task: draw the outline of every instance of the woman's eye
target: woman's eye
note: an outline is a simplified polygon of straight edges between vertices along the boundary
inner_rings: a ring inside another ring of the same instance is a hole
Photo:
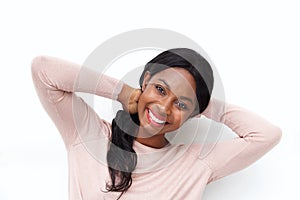
[[[165,95],[165,92],[164,88],[158,85],[154,86],[156,87],[157,91],[161,94]]]
[[[179,101],[177,104],[180,109],[187,109],[187,105],[184,103]]]

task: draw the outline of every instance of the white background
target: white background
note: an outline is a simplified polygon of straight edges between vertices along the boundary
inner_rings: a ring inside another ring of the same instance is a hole
[[[59,57],[82,64],[87,56],[99,45],[106,40],[120,33],[140,28],[161,28],[176,31],[196,41],[210,56],[217,68],[222,78],[226,94],[226,99],[231,102],[248,108],[260,114],[282,128],[283,134],[281,142],[265,156],[249,167],[239,172],[224,178],[207,186],[203,199],[208,200],[221,200],[225,199],[238,200],[265,200],[300,199],[299,188],[300,149],[299,116],[300,109],[299,80],[300,14],[297,0],[267,1],[260,0],[244,1],[235,0],[219,1],[163,1],[159,0],[145,1],[53,1],[12,1],[0,2],[0,58],[1,62],[0,85],[1,96],[0,111],[1,120],[0,139],[0,200],[26,199],[39,200],[68,199],[68,173],[66,152],[62,141],[55,127],[43,109],[37,97],[31,79],[30,64],[33,57],[43,54]]]

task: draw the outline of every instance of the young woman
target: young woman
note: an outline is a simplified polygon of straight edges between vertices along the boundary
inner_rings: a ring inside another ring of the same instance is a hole
[[[69,176],[69,195],[72,200],[85,199],[89,200],[108,199],[171,199],[200,199],[207,184],[244,168],[257,160],[278,143],[281,137],[281,129],[246,109],[211,98],[214,83],[213,72],[208,62],[198,53],[193,50],[185,48],[176,48],[163,52],[147,63],[140,78],[140,88],[136,89],[116,79],[91,71],[86,72],[86,77],[80,74],[82,67],[76,64],[55,58],[42,56],[34,59],[32,63],[32,76],[40,101],[60,132],[68,152]],[[212,120],[223,123],[234,131],[238,137],[218,142],[209,154],[204,157],[200,157],[200,152],[205,144],[171,144],[164,135],[181,127],[183,123],[200,114]],[[111,124],[98,116],[92,108],[76,95],[74,91],[91,93],[118,101],[123,105],[124,110],[118,111]],[[96,89],[94,83],[97,79]]]

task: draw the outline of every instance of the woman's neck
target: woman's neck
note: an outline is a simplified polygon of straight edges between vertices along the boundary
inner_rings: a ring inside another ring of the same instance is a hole
[[[141,136],[146,134],[141,134],[140,130],[137,137],[136,136],[136,141],[137,141],[142,144],[153,148],[162,148],[170,143],[169,142],[165,137],[164,134],[160,134],[149,137]]]

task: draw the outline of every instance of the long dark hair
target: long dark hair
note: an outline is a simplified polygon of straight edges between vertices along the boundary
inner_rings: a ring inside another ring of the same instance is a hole
[[[107,155],[107,162],[111,180],[111,184],[106,183],[106,190],[114,192],[121,192],[121,193],[118,199],[129,189],[132,183],[132,179],[131,174],[135,169],[137,162],[137,156],[132,146],[137,134],[139,123],[138,114],[130,114],[125,111],[121,110],[117,112],[116,116],[112,121],[112,128],[111,141]],[[195,115],[203,112],[208,105],[211,95],[214,83],[213,71],[207,60],[194,50],[186,48],[175,48],[162,52],[146,64],[139,81],[140,87],[142,85],[146,71],[150,72],[151,77],[157,73],[171,67],[178,67],[183,68],[190,72],[194,78],[196,83],[196,94],[198,102],[198,106],[197,107],[192,115]]]

